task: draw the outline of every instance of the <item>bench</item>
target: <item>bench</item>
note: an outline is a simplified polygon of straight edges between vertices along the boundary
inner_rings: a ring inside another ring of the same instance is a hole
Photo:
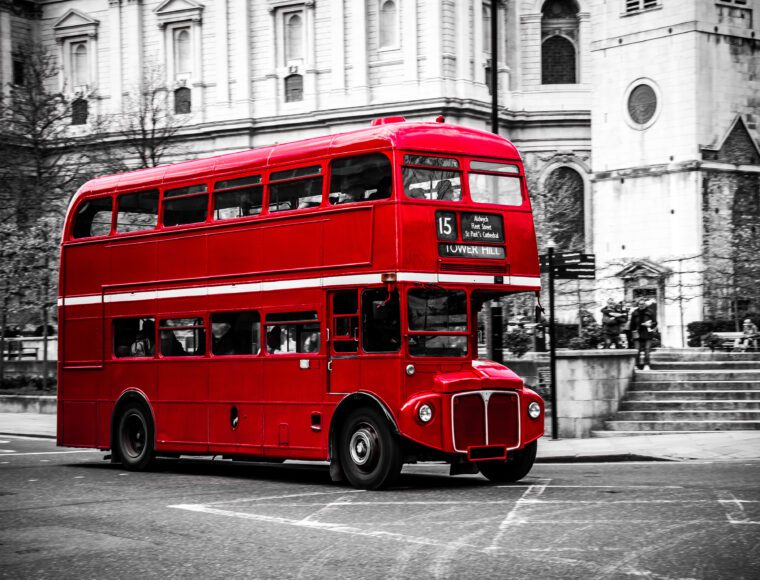
[[[712,334],[716,336],[721,340],[720,349],[729,351],[734,350],[740,350],[740,343],[745,335],[741,332],[713,332]]]

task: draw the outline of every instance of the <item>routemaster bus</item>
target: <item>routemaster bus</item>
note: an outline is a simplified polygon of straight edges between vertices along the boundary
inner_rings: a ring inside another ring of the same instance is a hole
[[[500,136],[443,122],[408,122],[401,117],[378,119],[365,129],[98,178],[87,183],[72,197],[64,227],[60,262],[57,444],[111,450],[112,460],[131,470],[146,470],[157,456],[214,455],[237,459],[280,461],[291,459],[329,461],[331,477],[361,488],[379,489],[392,483],[406,462],[447,460],[453,473],[481,473],[493,481],[516,481],[531,470],[544,420],[543,400],[506,366],[477,358],[477,313],[487,301],[515,293],[540,291],[540,278],[534,227],[522,162],[515,146]]]

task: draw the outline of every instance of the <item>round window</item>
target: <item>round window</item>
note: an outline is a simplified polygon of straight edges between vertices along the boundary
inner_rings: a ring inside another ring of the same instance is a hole
[[[657,107],[657,96],[652,86],[645,84],[639,84],[630,92],[628,100],[628,112],[632,121],[637,124],[644,125],[650,122],[656,113]]]

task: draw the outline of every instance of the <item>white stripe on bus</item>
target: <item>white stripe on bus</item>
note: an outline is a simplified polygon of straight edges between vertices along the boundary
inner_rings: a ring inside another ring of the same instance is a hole
[[[365,285],[382,283],[382,274],[362,274],[339,276],[221,285],[189,287],[97,295],[68,296],[57,301],[59,306],[73,306],[106,303],[118,303],[159,299],[180,298],[294,289],[327,287],[342,285]],[[458,283],[495,284],[494,276],[401,272],[397,272],[397,280],[403,282],[436,283]],[[526,286],[540,290],[540,277],[510,277],[504,276],[505,285]]]

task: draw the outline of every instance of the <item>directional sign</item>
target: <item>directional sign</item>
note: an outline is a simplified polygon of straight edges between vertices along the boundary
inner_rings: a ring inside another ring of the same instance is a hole
[[[557,279],[595,279],[596,264],[595,255],[576,252],[563,253],[555,254],[554,259],[554,277]],[[550,268],[548,255],[540,255],[540,271],[543,273],[549,273]]]

